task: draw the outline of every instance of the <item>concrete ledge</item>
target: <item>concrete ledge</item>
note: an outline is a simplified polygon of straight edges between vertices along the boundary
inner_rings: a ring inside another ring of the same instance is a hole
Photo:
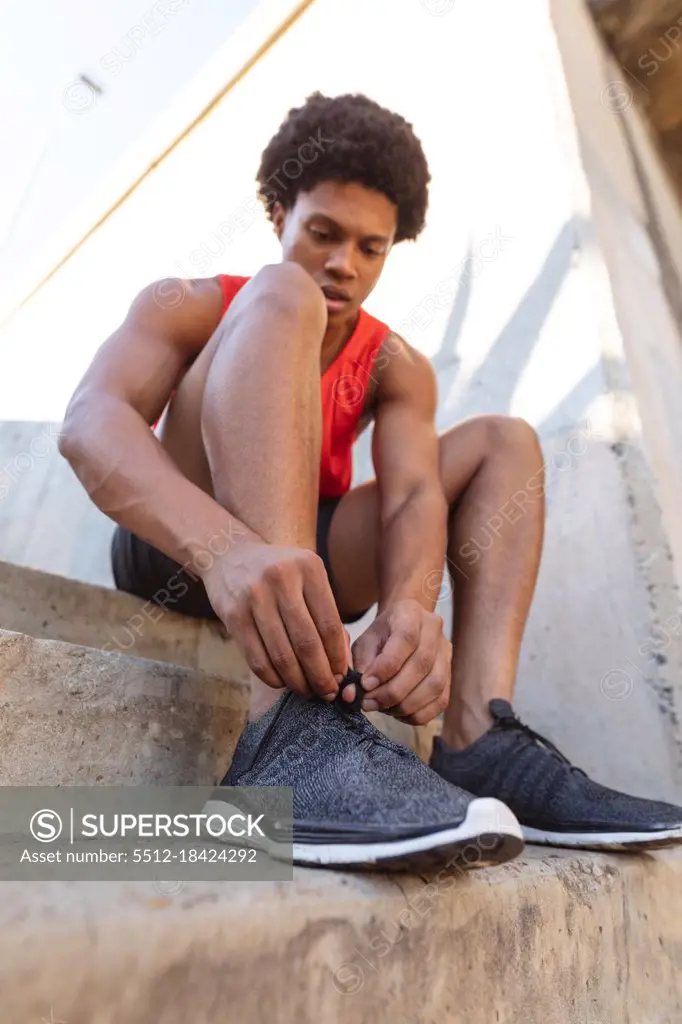
[[[446,1021],[485,1024],[679,1024],[682,1014],[679,974],[682,963],[682,859],[670,854],[644,858],[532,853],[502,868],[431,880],[338,874],[297,869],[293,883],[170,883],[165,896],[159,883],[1,883],[0,888],[0,971],[4,1022],[30,1024],[43,1018],[75,1024],[225,1024],[231,1022],[294,1024],[442,1024]]]
[[[249,669],[235,643],[226,636],[221,623],[193,619],[168,611],[155,623],[140,613],[145,602],[131,595],[0,561],[0,621],[3,629],[39,639],[49,639],[92,648],[101,654],[158,660],[219,676],[241,687],[248,684]],[[433,735],[441,730],[439,722],[419,729],[380,714],[369,714],[373,723],[390,737],[412,748],[427,762],[430,755]],[[83,668],[88,670],[91,663],[83,662]]]
[[[141,612],[146,603],[133,595],[0,561],[0,621],[2,628],[40,638],[52,639],[130,655],[164,661],[233,679],[246,680],[248,669],[235,644],[228,639],[221,623],[194,619],[154,606],[148,606],[151,616]]]
[[[176,782],[207,782],[206,772],[217,754],[224,771],[246,719],[248,708],[248,671],[230,673],[236,657],[245,665],[233,642],[220,641],[223,651],[234,651],[222,664],[223,672],[209,673],[122,653],[25,635],[0,629],[0,784],[76,784],[87,781],[108,784]],[[441,729],[438,721],[419,729],[376,712],[369,716],[376,726],[392,738],[415,750],[426,762],[430,755],[433,735]],[[169,613],[167,655],[191,654],[190,648],[179,648],[192,621]],[[172,629],[179,626],[179,647],[172,647]],[[79,585],[92,592],[102,588]],[[207,705],[217,710],[216,715],[207,711]]]
[[[114,654],[0,630],[0,785],[137,784],[212,784],[226,769],[247,715],[248,691],[245,685],[167,663]]]

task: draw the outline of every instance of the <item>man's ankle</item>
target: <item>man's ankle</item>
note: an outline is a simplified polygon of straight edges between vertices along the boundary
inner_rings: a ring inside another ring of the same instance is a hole
[[[448,707],[445,713],[441,737],[447,746],[458,751],[464,750],[486,733],[493,724],[493,719],[487,707],[468,707],[461,705]]]

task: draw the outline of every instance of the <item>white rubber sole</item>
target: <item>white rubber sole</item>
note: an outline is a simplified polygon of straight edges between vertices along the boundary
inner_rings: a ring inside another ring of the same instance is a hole
[[[455,828],[415,837],[385,842],[312,844],[294,842],[293,847],[293,862],[300,865],[410,871],[427,870],[446,864],[466,868],[482,867],[507,861],[518,855],[524,847],[522,831],[517,819],[508,807],[496,799],[482,798],[473,800],[468,806],[465,820]],[[275,859],[292,860],[292,847],[263,837],[252,837],[249,843],[262,849]],[[207,816],[215,814],[226,818],[237,810],[228,803],[212,800],[204,805],[203,811]]]
[[[598,833],[573,833],[551,832],[523,826],[522,830],[525,842],[542,845],[549,845],[568,848],[608,850],[628,850],[659,849],[682,843],[682,827],[655,833],[646,832]]]

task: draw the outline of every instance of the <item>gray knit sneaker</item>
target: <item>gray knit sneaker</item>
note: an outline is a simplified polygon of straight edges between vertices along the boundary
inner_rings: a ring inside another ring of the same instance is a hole
[[[351,706],[339,697],[331,704],[316,699],[305,700],[287,691],[260,720],[245,727],[222,786],[291,786],[293,790],[293,823],[269,822],[265,847],[271,856],[285,856],[283,842],[288,838],[295,863],[333,867],[375,867],[383,870],[426,871],[445,865],[470,867],[501,863],[516,856],[524,848],[520,828],[512,812],[496,799],[477,799],[442,779],[409,750],[382,735],[359,710],[361,692]],[[222,814],[219,788],[206,806],[206,813]],[[350,672],[344,683],[358,683],[360,676]],[[222,804],[228,814],[231,804]]]
[[[662,848],[682,843],[682,808],[662,802],[635,797],[608,788],[592,780],[564,756],[551,741],[520,721],[507,701],[496,699],[488,703],[495,724],[468,748],[458,752],[449,748],[440,737],[436,737],[430,764],[443,778],[483,797],[500,799],[511,807],[521,824],[527,842],[567,847],[606,850],[638,850]]]

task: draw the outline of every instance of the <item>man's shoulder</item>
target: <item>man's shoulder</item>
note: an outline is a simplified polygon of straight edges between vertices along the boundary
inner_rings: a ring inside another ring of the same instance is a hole
[[[150,285],[145,291],[150,291],[157,306],[162,309],[172,310],[176,309],[180,312],[189,305],[196,307],[216,308],[221,304],[222,296],[222,288],[219,276],[202,278],[169,277],[160,279]]]
[[[142,331],[162,337],[181,347],[197,353],[212,336],[223,314],[223,300],[220,283],[216,278],[192,278],[166,277],[151,283],[138,294],[132,303],[125,322],[138,333]]]
[[[404,373],[416,372],[421,375],[433,375],[434,371],[431,361],[427,356],[414,346],[402,335],[391,328],[388,329],[379,350],[379,356],[384,365],[394,364]]]
[[[431,394],[437,388],[435,371],[429,358],[411,344],[398,332],[390,328],[378,352],[375,366],[377,371],[374,375],[376,380],[375,397],[377,403],[406,399],[421,392]]]

